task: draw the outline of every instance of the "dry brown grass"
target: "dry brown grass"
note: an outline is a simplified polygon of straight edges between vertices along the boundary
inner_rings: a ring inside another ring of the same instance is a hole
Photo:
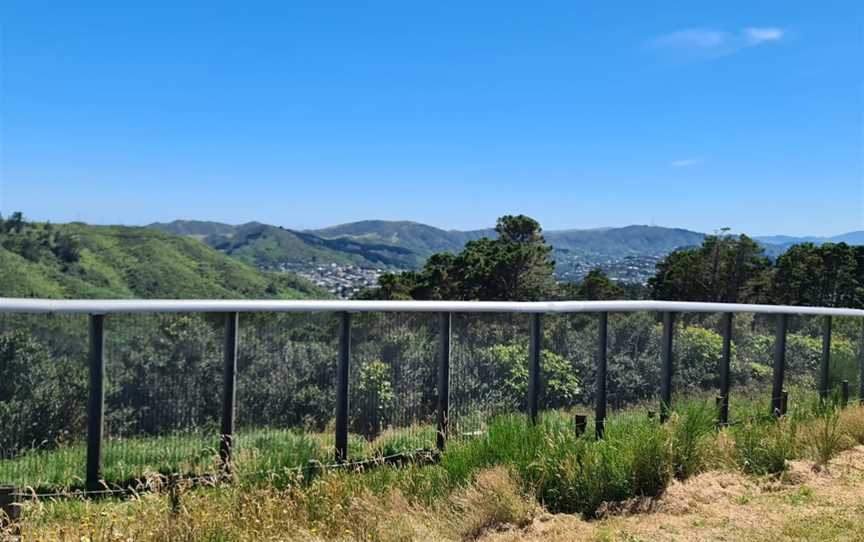
[[[535,501],[524,494],[505,467],[495,467],[478,473],[475,482],[433,506],[414,505],[397,489],[377,495],[352,483],[348,476],[326,476],[303,490],[244,489],[227,487],[191,491],[174,500],[179,505],[173,510],[170,495],[148,493],[124,502],[111,501],[39,502],[27,505],[22,530],[22,540],[126,541],[201,540],[295,540],[299,541],[350,540],[397,542],[417,540],[442,541],[472,540],[487,532],[493,532],[501,526],[526,526],[540,509]]]
[[[525,529],[492,534],[480,540],[488,542],[542,541],[546,542],[585,541],[686,541],[729,540],[778,542],[795,540],[856,541],[864,540],[864,445],[842,453],[829,463],[829,469],[815,468],[812,461],[791,461],[789,472],[779,479],[768,478],[758,479],[728,471],[711,471],[696,476],[684,482],[674,482],[661,498],[595,522],[586,522],[572,515],[540,515]]]

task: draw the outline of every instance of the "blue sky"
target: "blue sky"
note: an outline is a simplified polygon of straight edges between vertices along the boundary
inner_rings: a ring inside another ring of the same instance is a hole
[[[105,2],[39,3],[7,0],[0,5],[0,210],[55,221],[140,224],[183,217],[239,223],[250,219],[302,229],[368,218],[409,219],[449,228],[486,228],[502,213],[526,213],[552,229],[655,223],[710,232],[724,226],[754,234],[832,234],[864,228],[864,9],[859,2],[500,2]]]

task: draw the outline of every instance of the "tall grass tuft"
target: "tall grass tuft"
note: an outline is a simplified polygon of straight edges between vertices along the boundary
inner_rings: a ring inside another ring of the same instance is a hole
[[[715,425],[715,409],[704,401],[690,401],[678,407],[670,420],[671,432],[670,444],[671,448],[671,458],[673,473],[677,479],[683,480],[701,471],[705,466],[707,454],[705,448],[709,443],[706,437],[714,433]]]
[[[734,455],[737,466],[746,473],[758,475],[779,474],[787,469],[786,460],[792,457],[795,449],[795,437],[796,425],[792,420],[784,419],[775,423],[755,422],[747,422],[730,430],[735,442],[734,447]]]
[[[594,517],[603,503],[622,500],[636,496],[657,496],[665,489],[671,474],[668,451],[668,434],[657,421],[634,413],[618,415],[608,426],[604,440],[577,439],[569,433],[555,433],[547,435],[535,461],[523,467],[523,475],[536,492],[541,503],[554,512],[579,513],[586,517]]]

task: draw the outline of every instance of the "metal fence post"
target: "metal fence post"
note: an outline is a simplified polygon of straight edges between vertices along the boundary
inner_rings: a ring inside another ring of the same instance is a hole
[[[339,357],[337,375],[335,435],[335,458],[337,462],[345,462],[348,457],[348,425],[349,391],[350,344],[351,336],[351,321],[349,312],[341,312],[340,317]]]
[[[598,314],[598,342],[596,376],[595,417],[595,434],[597,438],[601,438],[604,433],[606,412],[607,408],[607,350],[608,328],[608,313],[602,312]]]
[[[528,396],[527,398],[529,415],[532,423],[536,423],[538,418],[539,404],[540,370],[541,342],[542,329],[541,328],[540,315],[536,313],[532,313],[530,317],[530,338],[528,366],[529,364]]]
[[[785,366],[786,344],[786,336],[788,324],[788,314],[780,314],[777,320],[774,351],[773,379],[771,405],[771,412],[775,417],[779,417],[783,414],[782,401]]]
[[[846,408],[848,406],[849,394],[849,381],[844,379],[841,383],[841,404],[842,408]]]
[[[673,343],[675,314],[671,312],[663,312],[662,360],[661,389],[660,419],[661,423],[667,421],[672,403],[673,358]]]
[[[451,337],[451,313],[439,313],[439,353],[438,376],[437,421],[437,434],[436,445],[438,450],[443,451],[449,431],[449,393],[450,371]]]
[[[231,472],[232,451],[234,440],[236,408],[236,382],[237,360],[239,336],[238,332],[239,324],[239,313],[232,312],[225,315],[225,339],[223,355],[223,390],[222,413],[220,433],[220,457],[223,470],[227,473]]]
[[[733,313],[724,313],[722,325],[723,340],[722,353],[720,368],[720,394],[718,402],[718,424],[722,426],[728,424],[729,404],[729,395],[731,383],[730,373],[731,355],[731,343],[733,324]]]
[[[88,424],[86,471],[86,479],[85,483],[87,491],[94,491],[100,489],[101,477],[101,469],[102,445],[104,429],[104,388],[105,366],[104,348],[105,344],[104,329],[104,315],[92,314],[90,318],[89,385]]]
[[[832,326],[832,321],[831,316],[824,316],[823,319],[822,336],[823,335],[819,385],[819,396],[823,401],[828,397],[830,389],[830,385],[829,381],[831,340]]]

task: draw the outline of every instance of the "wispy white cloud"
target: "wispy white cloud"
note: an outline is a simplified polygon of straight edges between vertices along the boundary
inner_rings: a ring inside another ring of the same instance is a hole
[[[670,162],[670,166],[676,168],[681,168],[693,166],[701,163],[701,160],[694,158],[688,158],[686,159],[672,160],[674,161]]]
[[[784,34],[783,30],[779,28],[767,27],[763,28],[751,27],[744,30],[745,35],[752,45],[757,45],[766,42],[777,41],[783,38]]]
[[[731,54],[753,47],[782,40],[785,34],[783,29],[775,27],[748,27],[737,32],[709,29],[687,29],[659,36],[649,41],[646,45],[649,49],[684,60],[692,60],[714,58]]]

